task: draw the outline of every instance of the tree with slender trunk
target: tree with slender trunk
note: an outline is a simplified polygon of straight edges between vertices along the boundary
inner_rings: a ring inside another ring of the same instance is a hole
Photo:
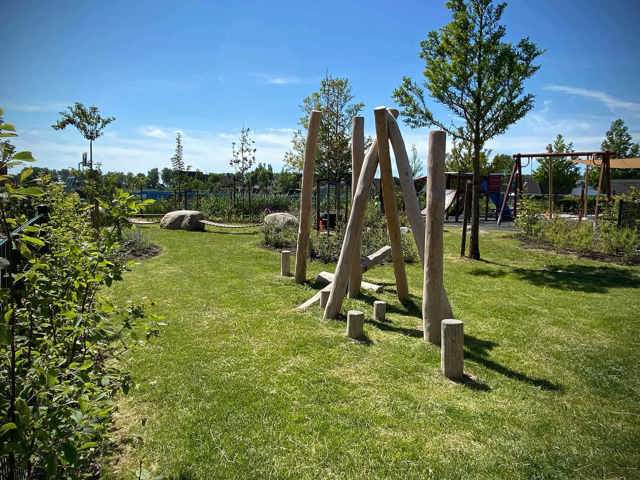
[[[103,130],[111,123],[115,121],[115,117],[102,117],[99,110],[96,106],[87,107],[78,101],[72,106],[67,107],[67,111],[60,112],[61,118],[51,127],[57,130],[63,130],[69,126],[75,127],[89,143],[90,151],[89,155],[90,169],[93,169],[92,144],[103,134]]]
[[[534,107],[534,95],[524,93],[524,82],[540,68],[533,63],[543,52],[527,38],[523,38],[516,45],[505,41],[506,28],[499,23],[505,8],[505,3],[494,5],[491,0],[449,0],[446,5],[452,14],[452,21],[437,31],[431,31],[422,43],[420,56],[425,62],[425,81],[422,87],[408,77],[404,77],[402,84],[393,92],[393,97],[402,108],[401,112],[407,124],[414,128],[434,126],[443,130],[456,139],[469,142],[473,150],[472,160],[473,170],[472,221],[469,257],[480,260],[479,237],[480,205],[480,170],[483,147],[488,140],[505,132],[509,126],[521,119]],[[426,103],[425,88],[436,102],[450,109],[455,119],[449,122],[436,118]]]

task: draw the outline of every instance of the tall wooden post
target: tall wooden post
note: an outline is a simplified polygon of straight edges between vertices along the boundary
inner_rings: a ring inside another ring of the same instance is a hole
[[[296,283],[303,283],[306,279],[307,256],[310,231],[310,222],[315,164],[315,159],[317,147],[317,139],[320,125],[321,113],[319,110],[313,110],[310,115],[305,150],[302,183],[300,198],[299,229],[297,240],[296,260],[295,279]]]
[[[446,134],[442,131],[431,131],[429,137],[427,192],[427,210],[425,234],[425,256],[422,311],[424,334],[424,340],[439,345],[441,334],[441,322],[446,316],[446,306],[443,301],[444,286],[443,281],[443,223],[445,199],[444,172],[446,141]]]
[[[409,220],[416,245],[421,261],[424,262],[424,231],[425,227],[424,220],[419,207],[418,198],[413,180],[413,174],[403,139],[398,125],[395,119],[398,115],[398,111],[390,108],[387,117],[389,137],[392,145],[399,175],[405,208]]]
[[[364,161],[364,117],[356,116],[352,122],[352,144],[351,148],[352,158],[352,175],[351,196],[354,197],[356,192],[361,169]],[[356,249],[356,259],[352,262],[349,282],[348,295],[351,299],[359,296],[362,277],[362,269],[360,263],[360,257],[362,241],[362,230],[354,231],[355,237]]]
[[[387,226],[392,252],[392,258],[396,283],[397,295],[401,302],[406,301],[409,297],[408,287],[401,242],[401,234],[395,197],[394,184],[390,158],[387,113],[386,107],[377,107],[374,111],[375,119],[378,156],[380,167],[382,188],[385,207],[385,214],[387,222]]]
[[[584,218],[586,218],[588,213],[588,188],[589,168],[589,164],[586,164],[585,167],[582,192],[582,197],[581,199],[583,203],[580,216],[580,222]]]
[[[354,260],[357,239],[354,233],[362,230],[368,198],[369,189],[372,183],[378,164],[377,142],[375,140],[366,155],[361,171],[353,201],[348,223],[346,228],[342,247],[336,268],[329,298],[324,313],[324,319],[334,318],[339,314],[347,287],[351,270],[351,264]]]

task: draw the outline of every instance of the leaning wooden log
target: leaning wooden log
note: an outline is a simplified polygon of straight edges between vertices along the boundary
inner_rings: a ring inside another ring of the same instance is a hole
[[[387,116],[388,115],[386,107],[378,107],[374,110],[376,130],[378,157],[380,167],[382,188],[384,204],[384,208],[390,242],[392,250],[392,259],[396,284],[397,296],[402,303],[409,298],[408,286],[401,241],[401,235],[395,195],[393,175],[391,167],[389,144]]]
[[[317,292],[310,298],[301,304],[295,309],[298,311],[304,311],[311,307],[320,301],[322,291],[330,291],[332,286],[330,283],[321,290]]]
[[[373,267],[382,263],[386,260],[391,252],[391,246],[385,246],[367,256],[362,259],[360,264],[362,272],[365,272]]]
[[[400,129],[394,117],[399,113],[394,109],[389,109],[387,116],[387,121],[390,141],[393,149],[396,161],[406,213],[410,223],[414,239],[421,261],[424,262],[424,239],[425,221],[421,213],[413,179],[413,175],[406,149]]]
[[[331,284],[334,280],[335,276],[332,272],[321,271],[316,277],[316,282],[326,283]],[[364,281],[361,281],[361,288],[365,290],[374,292],[379,293],[383,291],[383,286]]]
[[[297,240],[295,279],[296,283],[303,283],[306,279],[306,273],[308,246],[309,241],[313,186],[314,182],[315,159],[317,148],[317,141],[321,117],[321,112],[317,110],[313,110],[310,115],[305,150],[301,192],[300,199],[299,228]]]
[[[351,147],[352,159],[352,199],[355,194],[360,173],[364,159],[364,117],[358,116],[353,118],[352,129],[352,143]],[[362,279],[362,269],[358,262],[352,262],[348,290],[348,297],[353,298],[358,296],[360,292],[360,287]],[[360,256],[362,240],[362,231],[360,230],[355,232],[356,250]]]
[[[425,255],[422,311],[424,335],[424,340],[439,345],[441,340],[441,323],[443,319],[448,318],[446,310],[448,302],[445,303],[446,296],[443,283],[443,228],[445,193],[445,182],[444,171],[446,140],[445,131],[431,131],[429,137],[428,171],[427,186],[427,210],[425,234]]]
[[[339,257],[329,299],[324,312],[324,319],[335,318],[340,311],[347,288],[352,261],[359,261],[359,253],[356,249],[357,245],[357,238],[354,233],[362,230],[365,212],[368,200],[368,195],[378,163],[378,158],[376,142],[374,141],[367,154],[359,177],[357,189],[353,197],[352,206]]]

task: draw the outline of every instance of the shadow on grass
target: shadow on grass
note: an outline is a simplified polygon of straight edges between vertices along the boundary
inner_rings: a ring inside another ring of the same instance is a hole
[[[537,286],[547,286],[562,290],[577,291],[588,293],[606,293],[612,288],[635,288],[640,287],[640,277],[634,274],[631,270],[602,266],[576,265],[548,265],[543,269],[530,269],[516,268],[512,271],[521,279],[529,282]]]
[[[547,391],[562,392],[562,386],[542,378],[531,377],[525,374],[512,369],[488,358],[489,351],[498,345],[496,342],[479,339],[473,336],[465,334],[465,338],[464,343],[465,347],[464,356],[465,360],[470,360],[489,369],[508,377]]]
[[[373,320],[368,320],[367,323],[379,329],[379,330],[402,334],[403,335],[416,338],[423,338],[423,331],[415,328],[402,327],[394,324],[390,322],[380,322]]]
[[[472,390],[481,391],[486,392],[491,390],[491,388],[488,384],[484,383],[473,377],[467,374],[464,374],[462,379],[455,382],[458,383]]]
[[[492,278],[499,278],[504,276],[508,273],[503,270],[494,270],[486,268],[474,268],[468,273],[475,276],[484,276]]]

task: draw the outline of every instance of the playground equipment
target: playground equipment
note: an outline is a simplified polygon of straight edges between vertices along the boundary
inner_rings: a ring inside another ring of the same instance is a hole
[[[374,111],[375,115],[376,138],[365,156],[353,194],[352,205],[335,274],[324,275],[329,284],[297,309],[304,309],[321,299],[322,291],[330,293],[324,308],[324,319],[335,318],[339,313],[355,268],[363,269],[360,263],[360,242],[368,193],[379,163],[381,175],[381,182],[397,295],[401,302],[408,300],[408,287],[401,245],[401,235],[394,189],[389,144],[393,146],[406,211],[417,248],[424,266],[423,307],[424,340],[440,344],[441,320],[452,317],[451,308],[443,284],[443,229],[445,198],[444,178],[445,132],[431,132],[429,138],[426,223],[420,211],[404,143],[395,119],[399,112],[378,106]],[[320,113],[315,111],[311,114],[306,145],[300,206],[300,224],[296,260],[296,280],[299,284],[305,280],[309,229],[309,215],[313,182],[314,157]],[[354,138],[360,136],[361,120],[354,121]],[[353,162],[359,162],[357,147]]]
[[[613,152],[607,151],[586,151],[588,152],[540,153],[513,154],[514,162],[497,222],[499,226],[506,211],[511,191],[513,187],[513,217],[516,218],[518,200],[522,198],[523,190],[522,159],[527,159],[529,163],[533,159],[542,159],[547,161],[549,174],[549,207],[549,216],[553,217],[554,210],[553,169],[553,158],[569,158],[575,163],[585,164],[585,178],[581,195],[582,201],[582,208],[579,218],[586,217],[587,211],[588,168],[599,168],[599,176],[595,207],[595,220],[597,221],[599,210],[599,201],[602,194],[606,194],[606,201],[610,203],[613,192],[611,186],[611,168],[640,168],[640,158],[620,159],[612,159]]]
[[[445,183],[446,187],[445,198],[445,211],[447,216],[454,216],[456,223],[464,208],[464,199],[466,183],[472,180],[473,176],[472,172],[445,172]],[[496,218],[503,202],[502,184],[504,176],[500,173],[491,173],[482,177],[480,181],[480,193],[484,196],[485,202],[485,222],[489,217],[489,209],[490,203],[494,205]],[[511,220],[511,211],[507,208],[504,213],[504,220]]]

